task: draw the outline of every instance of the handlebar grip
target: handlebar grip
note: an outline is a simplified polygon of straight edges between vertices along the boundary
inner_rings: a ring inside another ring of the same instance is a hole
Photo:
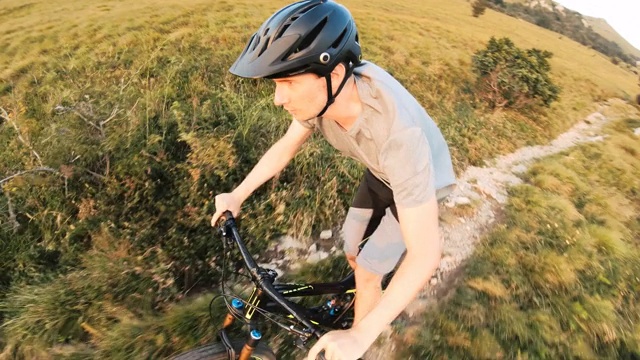
[[[234,217],[231,211],[227,210],[225,211],[224,211],[222,215],[225,219],[226,220],[233,220],[234,218]]]

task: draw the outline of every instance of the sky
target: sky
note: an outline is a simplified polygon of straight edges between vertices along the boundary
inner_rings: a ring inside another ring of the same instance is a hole
[[[554,0],[554,2],[561,4],[567,8],[588,16],[600,18],[604,18],[610,26],[611,26],[626,40],[636,48],[640,50],[640,2],[637,0]]]

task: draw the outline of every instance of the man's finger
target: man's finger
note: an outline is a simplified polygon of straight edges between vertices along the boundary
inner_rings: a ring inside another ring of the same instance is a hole
[[[220,217],[221,216],[221,212],[216,212],[212,217],[211,222],[211,226],[214,227],[216,226],[217,221]]]
[[[322,337],[309,351],[308,355],[307,360],[316,360],[317,355],[324,349],[324,342]]]

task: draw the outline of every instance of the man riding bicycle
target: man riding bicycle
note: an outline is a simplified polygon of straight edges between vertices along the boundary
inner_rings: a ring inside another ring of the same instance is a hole
[[[343,228],[345,254],[355,273],[356,287],[355,318],[351,330],[327,332],[309,351],[308,359],[313,359],[323,349],[328,360],[352,360],[361,357],[387,325],[399,315],[425,285],[439,265],[442,247],[438,224],[438,202],[450,193],[455,185],[455,177],[447,144],[437,126],[411,94],[387,72],[370,62],[362,60],[358,34],[354,20],[346,8],[332,0],[307,0],[288,5],[274,13],[250,39],[245,49],[232,66],[230,72],[240,77],[272,79],[275,83],[274,103],[288,111],[294,117],[285,135],[268,150],[240,185],[231,192],[217,195],[215,199],[216,212],[211,219],[213,226],[226,209],[237,215],[243,202],[256,189],[284,168],[314,131],[320,131],[331,144],[343,153],[363,163],[367,169],[349,210]],[[382,277],[396,266],[404,253],[404,258],[383,295],[381,289]],[[358,245],[364,238],[370,238],[360,252]]]

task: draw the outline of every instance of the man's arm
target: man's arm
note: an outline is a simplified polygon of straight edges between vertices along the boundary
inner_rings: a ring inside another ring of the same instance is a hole
[[[271,146],[238,187],[235,188],[231,193],[221,194],[216,197],[216,211],[211,220],[212,227],[216,225],[215,224],[224,211],[231,210],[234,215],[237,215],[241,205],[250,195],[254,191],[265,182],[270,179],[283,169],[291,160],[313,131],[301,125],[298,121],[294,119],[288,129],[284,136]]]
[[[327,360],[353,360],[362,356],[388,324],[392,322],[409,304],[417,295],[431,277],[439,265],[442,251],[438,223],[438,208],[436,199],[434,195],[426,204],[410,208],[398,208],[400,226],[407,250],[405,257],[378,304],[355,326],[351,330],[330,332],[318,341],[309,353],[308,360],[314,360],[318,352],[324,348]]]
[[[438,221],[438,208],[436,198],[432,197],[426,204],[412,208],[404,208],[398,207],[399,220],[403,237],[406,245],[407,251],[404,259],[382,297],[378,305],[357,325],[355,330],[373,342],[386,326],[392,322],[410,303],[424,287],[438,267],[441,259],[442,247]]]

